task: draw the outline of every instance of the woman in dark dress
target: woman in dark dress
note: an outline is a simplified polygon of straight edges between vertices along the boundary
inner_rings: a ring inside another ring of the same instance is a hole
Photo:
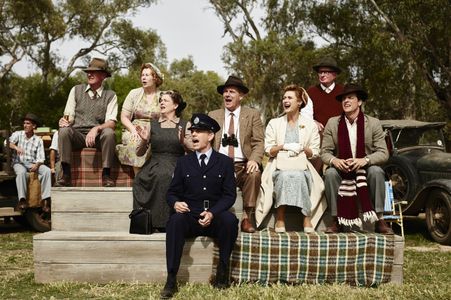
[[[138,145],[136,152],[138,156],[144,155],[150,143],[152,156],[149,160],[145,162],[142,168],[135,177],[133,185],[133,209],[141,207],[150,209],[152,216],[152,226],[159,231],[164,231],[165,226],[171,212],[171,208],[167,205],[166,198],[166,194],[170,184],[177,159],[188,151],[192,149],[189,131],[186,130],[189,126],[186,121],[181,119],[180,115],[186,105],[181,96],[177,91],[166,91],[161,93],[159,100],[160,110],[160,116],[158,120],[151,120],[149,131],[137,126],[137,132],[143,141]]]

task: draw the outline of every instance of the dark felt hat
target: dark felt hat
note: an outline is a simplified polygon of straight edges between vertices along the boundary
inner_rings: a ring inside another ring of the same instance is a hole
[[[368,94],[363,88],[356,84],[350,83],[345,85],[343,91],[339,94],[336,96],[336,100],[337,100],[341,102],[344,96],[349,94],[352,93],[356,93],[359,100],[366,101],[368,98]]]
[[[220,127],[216,120],[215,120],[207,115],[206,114],[196,113],[197,114],[193,114],[193,115],[190,122],[191,122],[191,126],[189,130],[195,129],[211,131],[215,133],[220,130]]]
[[[31,113],[27,113],[25,116],[24,118],[23,116],[23,121],[26,120],[28,120],[32,122],[38,127],[39,127],[41,123],[38,117],[35,115]]]
[[[108,68],[108,64],[106,60],[99,58],[93,58],[89,64],[87,68],[83,69],[84,72],[93,71],[101,71],[107,74],[107,77],[111,77],[111,73]]]
[[[313,68],[317,73],[319,70],[319,68],[323,67],[327,67],[333,69],[337,74],[341,73],[341,69],[338,66],[336,60],[330,57],[323,57],[319,62],[319,63],[313,66]]]
[[[217,92],[222,95],[225,88],[225,87],[232,86],[233,86],[239,89],[242,93],[247,94],[249,91],[249,89],[245,86],[243,82],[239,77],[232,75],[230,75],[227,80],[223,85],[219,85],[217,88]]]

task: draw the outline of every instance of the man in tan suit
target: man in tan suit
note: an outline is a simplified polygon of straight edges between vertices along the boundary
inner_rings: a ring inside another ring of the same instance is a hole
[[[241,231],[250,233],[255,232],[254,223],[252,216],[254,212],[257,197],[259,192],[261,181],[261,165],[264,152],[264,130],[259,111],[248,107],[241,106],[241,102],[245,95],[249,90],[244,84],[241,79],[235,76],[231,75],[224,84],[217,87],[217,92],[223,95],[224,103],[224,109],[220,109],[210,112],[209,116],[216,120],[222,128],[215,134],[214,149],[234,159],[236,182],[237,186],[242,190],[243,204],[243,213],[241,225]]]
[[[347,84],[342,92],[336,96],[336,100],[341,102],[343,113],[339,116],[330,118],[327,123],[324,132],[321,149],[321,158],[324,164],[329,166],[325,173],[325,193],[333,220],[332,225],[326,229],[326,233],[336,233],[341,231],[341,225],[360,225],[361,221],[358,215],[358,207],[355,201],[359,201],[364,219],[376,221],[376,232],[386,234],[394,234],[391,229],[382,218],[385,198],[385,174],[381,167],[388,159],[388,152],[385,141],[385,135],[378,119],[363,114],[361,107],[362,103],[368,99],[368,93],[356,84]]]

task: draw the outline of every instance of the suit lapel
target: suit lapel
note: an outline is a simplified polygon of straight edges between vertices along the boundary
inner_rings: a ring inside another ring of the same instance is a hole
[[[215,138],[214,147],[215,150],[219,151],[221,141],[224,129],[225,115],[225,109],[221,109],[218,113],[217,115],[213,115],[212,118],[214,118],[218,123],[221,129],[215,134]]]
[[[242,150],[244,145],[242,144],[245,138],[245,130],[247,129],[247,125],[249,120],[248,116],[247,111],[242,105],[241,108],[239,120],[239,142]]]

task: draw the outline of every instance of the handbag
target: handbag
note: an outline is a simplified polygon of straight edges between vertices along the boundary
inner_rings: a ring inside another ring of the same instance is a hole
[[[281,170],[307,170],[308,168],[307,163],[307,159],[305,153],[303,152],[296,156],[290,157],[288,151],[279,151],[276,158],[276,169]]]
[[[148,209],[140,207],[142,208],[134,209],[132,211],[129,215],[130,221],[130,226],[129,233],[134,234],[152,234],[153,231],[152,226],[152,220],[151,211]]]

